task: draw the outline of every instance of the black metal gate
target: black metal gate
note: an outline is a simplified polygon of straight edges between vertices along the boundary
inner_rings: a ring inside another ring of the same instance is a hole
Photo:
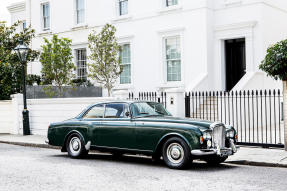
[[[152,101],[156,102],[161,103],[166,107],[166,92],[159,92],[161,93],[153,92],[140,92],[139,91],[138,96],[135,96],[133,92],[130,92],[129,94],[129,98],[127,99],[133,100],[137,100]]]
[[[267,147],[283,147],[284,135],[283,116],[282,109],[283,99],[280,90],[254,90],[250,91],[237,91],[225,92],[221,91],[203,92],[188,92],[185,96],[185,111],[186,117],[196,118],[213,121],[220,121],[233,126],[238,131],[238,144],[245,145],[249,145]]]

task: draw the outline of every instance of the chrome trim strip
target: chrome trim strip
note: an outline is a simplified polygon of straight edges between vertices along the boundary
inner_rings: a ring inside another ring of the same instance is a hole
[[[147,150],[133,149],[126,148],[116,147],[102,146],[95,145],[91,145],[91,147],[102,149],[113,149],[114,151],[114,149],[126,151],[132,151],[147,152],[152,152],[150,153],[154,152],[151,150]]]

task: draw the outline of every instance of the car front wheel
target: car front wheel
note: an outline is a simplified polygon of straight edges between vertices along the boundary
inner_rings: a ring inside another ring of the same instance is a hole
[[[175,137],[168,139],[164,144],[162,149],[162,153],[163,159],[165,163],[169,168],[178,169],[182,169],[186,168],[191,161],[191,158],[190,149],[186,142],[181,139],[177,137]]]
[[[81,136],[77,134],[74,134],[70,135],[66,144],[66,148],[69,156],[73,158],[79,158],[84,156],[88,154],[88,151],[85,149],[84,142]]]

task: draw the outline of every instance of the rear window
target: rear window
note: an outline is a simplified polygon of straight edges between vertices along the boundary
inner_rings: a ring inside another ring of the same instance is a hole
[[[105,105],[100,104],[102,105],[97,105],[95,106],[86,113],[83,118],[103,118],[105,109],[104,106]]]

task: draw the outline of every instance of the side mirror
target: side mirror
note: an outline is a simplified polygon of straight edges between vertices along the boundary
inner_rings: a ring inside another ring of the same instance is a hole
[[[130,112],[127,111],[125,114],[126,117],[129,117],[130,116]]]

